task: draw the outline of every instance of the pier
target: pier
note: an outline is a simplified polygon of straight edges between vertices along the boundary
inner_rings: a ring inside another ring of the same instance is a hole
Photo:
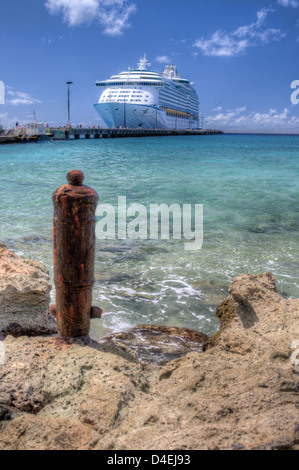
[[[16,128],[14,129],[0,130],[0,144],[22,143],[25,142],[36,142],[44,140],[49,140],[53,137],[50,131],[46,133],[42,134],[33,134],[31,135],[27,134],[25,129]]]
[[[161,129],[129,129],[123,128],[115,129],[93,128],[50,128],[50,133],[53,135],[52,140],[89,139],[115,138],[134,137],[172,136],[185,135],[212,135],[223,134],[223,132],[218,130],[212,129],[181,130]]]
[[[189,129],[185,130],[177,129],[128,129],[124,128],[112,129],[98,128],[67,127],[63,128],[47,128],[46,133],[42,135],[27,135],[24,130],[17,129],[2,131],[0,131],[0,144],[18,143],[27,142],[36,142],[44,140],[68,140],[91,139],[105,139],[114,138],[137,137],[170,136],[197,135],[197,136],[210,135],[218,135],[223,134],[223,131],[212,129]]]

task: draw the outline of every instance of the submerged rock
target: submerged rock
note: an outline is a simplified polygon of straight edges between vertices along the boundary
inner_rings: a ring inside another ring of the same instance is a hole
[[[111,342],[118,347],[122,348],[124,347],[140,360],[160,364],[165,364],[170,361],[181,357],[192,351],[202,352],[204,343],[209,339],[204,334],[191,329],[183,328],[148,325],[140,325],[125,332],[113,334],[108,337],[103,339],[100,343],[107,343]]]
[[[49,275],[44,263],[24,259],[7,249],[5,245],[0,245],[0,338],[9,335],[18,336],[25,334],[30,336],[32,335],[51,334],[56,332],[56,322],[48,313],[49,309],[51,285],[49,283]]]

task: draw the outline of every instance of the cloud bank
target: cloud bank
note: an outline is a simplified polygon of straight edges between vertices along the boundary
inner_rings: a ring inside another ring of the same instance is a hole
[[[241,26],[231,33],[227,33],[221,30],[218,30],[207,39],[203,38],[197,39],[193,46],[201,50],[202,54],[208,56],[235,56],[244,53],[250,47],[262,44],[267,44],[272,41],[278,41],[286,35],[280,29],[269,28],[265,28],[264,24],[267,17],[268,13],[274,11],[270,9],[265,8],[257,12],[257,20],[249,25]]]
[[[295,8],[299,7],[299,0],[278,0],[278,4],[285,7],[291,7]]]
[[[275,109],[269,109],[269,111],[264,113],[256,112],[247,112],[246,106],[233,109],[223,110],[221,106],[218,107],[211,111],[214,113],[205,117],[205,127],[214,128],[239,132],[245,131],[248,132],[265,132],[298,133],[299,123],[299,117],[292,116],[289,109],[285,108],[282,112]]]
[[[12,106],[25,105],[30,105],[34,104],[43,103],[39,100],[35,99],[32,97],[27,93],[17,91],[9,90],[7,93],[11,98],[7,100],[7,104],[14,105]]]
[[[168,56],[157,56],[155,59],[155,61],[160,63],[169,64],[171,63],[171,58]]]
[[[103,29],[103,33],[112,36],[121,36],[124,32],[124,30],[130,26],[129,19],[132,13],[136,12],[136,6],[128,0],[47,0],[45,5],[51,14],[62,14],[63,20],[70,26],[76,26],[91,22],[95,20],[101,24]]]

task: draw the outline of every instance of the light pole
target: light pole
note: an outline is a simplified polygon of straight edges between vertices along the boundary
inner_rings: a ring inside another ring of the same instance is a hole
[[[71,85],[74,83],[69,81],[65,83],[68,85],[68,124],[70,127],[70,85]]]

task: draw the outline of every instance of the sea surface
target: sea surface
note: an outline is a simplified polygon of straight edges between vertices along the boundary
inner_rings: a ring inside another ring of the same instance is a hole
[[[216,332],[219,325],[215,315],[215,306],[227,296],[228,288],[233,277],[243,273],[257,274],[270,270],[275,274],[279,292],[286,297],[299,297],[299,136],[222,135],[218,136],[187,136],[68,141],[0,146],[1,183],[0,190],[0,241],[22,256],[44,261],[53,278],[52,243],[52,192],[65,182],[66,173],[72,169],[81,169],[86,175],[85,183],[93,187],[99,193],[101,202],[117,206],[118,196],[127,196],[127,204],[140,203],[149,208],[149,204],[204,204],[204,241],[200,251],[185,251],[185,240],[98,240],[96,248],[96,281],[94,289],[94,304],[104,308],[102,320],[93,320],[92,335],[97,338],[141,324],[167,325],[192,328],[210,335]],[[55,294],[53,289],[52,298],[54,303]]]

